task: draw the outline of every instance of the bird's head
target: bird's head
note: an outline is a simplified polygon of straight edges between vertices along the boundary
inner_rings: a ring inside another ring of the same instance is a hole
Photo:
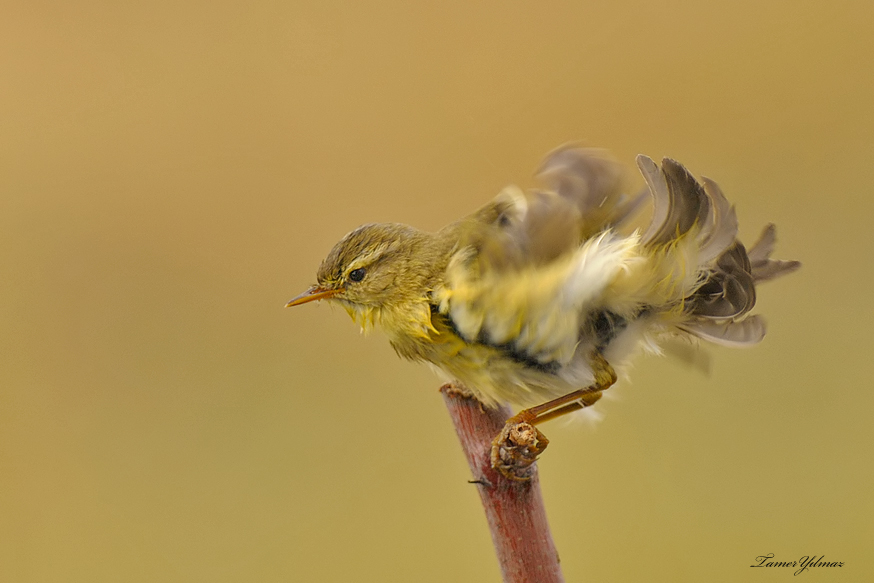
[[[400,306],[410,299],[423,295],[429,275],[434,270],[423,249],[427,234],[402,224],[368,224],[355,229],[338,242],[322,262],[317,273],[317,284],[287,303],[287,308],[317,300],[327,299],[340,303],[354,319],[364,325],[369,324],[373,318],[373,314],[385,309]]]

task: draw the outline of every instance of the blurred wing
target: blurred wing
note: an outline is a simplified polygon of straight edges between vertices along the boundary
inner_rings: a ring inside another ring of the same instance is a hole
[[[559,366],[569,363],[576,350],[587,307],[598,302],[605,289],[634,258],[635,237],[623,238],[608,232],[589,240],[575,251],[545,265],[534,265],[512,270],[483,270],[475,249],[468,247],[455,254],[447,270],[445,285],[433,293],[440,312],[448,316],[455,330],[468,341],[487,345],[504,350],[510,356],[529,365],[544,366]]]
[[[646,200],[646,191],[633,195],[626,194],[623,189],[624,170],[621,165],[607,155],[603,150],[565,145],[548,154],[537,173],[537,177],[551,191],[556,193],[577,208],[581,216],[580,235],[584,240],[610,228],[618,227],[634,214]]]
[[[491,202],[469,218],[460,238],[463,246],[473,246],[480,271],[518,269],[547,264],[579,249],[583,242],[621,225],[646,201],[646,192],[630,197],[622,191],[623,170],[601,150],[564,146],[550,153],[545,159],[536,176],[548,189],[525,193],[517,187],[508,187]]]
[[[529,266],[546,264],[579,247],[580,216],[578,211],[566,200],[554,193],[548,192],[537,192],[527,195],[515,187],[507,187],[493,202],[478,213],[479,219],[471,220],[461,245],[474,247],[480,271],[495,271],[518,270]]]

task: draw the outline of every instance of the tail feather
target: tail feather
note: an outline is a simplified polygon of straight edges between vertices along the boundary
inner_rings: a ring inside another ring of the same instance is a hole
[[[650,225],[642,238],[643,243],[649,246],[663,246],[671,243],[687,233],[696,225],[702,225],[710,212],[710,199],[702,187],[686,169],[676,161],[664,158],[660,169],[652,159],[642,155],[637,158],[639,167],[649,187],[653,200],[653,217]]]
[[[700,236],[700,243],[699,262],[707,263],[718,257],[735,243],[738,230],[738,221],[734,207],[730,204],[717,184],[708,178],[702,178],[704,189],[711,202],[709,212]]]
[[[770,259],[770,255],[773,251],[776,240],[776,225],[768,224],[763,231],[759,239],[748,252],[751,264],[752,277],[755,282],[766,281],[793,272],[800,268],[801,263],[797,261],[778,260]]]
[[[710,342],[727,346],[747,346],[756,344],[764,338],[766,331],[764,319],[758,315],[753,315],[739,321],[717,321],[705,318],[689,320],[678,327],[697,337]]]
[[[666,247],[692,231],[698,247],[698,268],[702,275],[699,285],[684,301],[684,311],[687,319],[679,327],[689,333],[711,342],[729,345],[748,345],[760,341],[765,333],[764,319],[747,315],[756,303],[756,284],[799,269],[800,263],[796,261],[784,261],[769,259],[775,244],[775,229],[773,225],[767,226],[759,240],[749,251],[737,240],[738,224],[736,213],[716,183],[706,178],[702,178],[703,186],[680,164],[670,159],[664,159],[660,168],[651,158],[640,155],[638,165],[646,181],[653,199],[653,217],[641,241],[651,247]]]
[[[756,292],[749,259],[743,246],[738,240],[731,247],[721,254],[710,268],[709,276],[687,301],[687,311],[695,316],[713,319],[733,319],[738,318],[749,312],[755,306]]]

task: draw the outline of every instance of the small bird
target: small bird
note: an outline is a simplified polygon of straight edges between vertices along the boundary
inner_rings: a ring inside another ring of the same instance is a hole
[[[544,187],[527,193],[512,185],[479,210],[432,234],[397,223],[367,224],[352,231],[333,247],[318,269],[317,284],[288,302],[287,307],[322,299],[341,305],[364,330],[379,324],[400,357],[430,363],[464,384],[486,405],[507,404],[526,408],[510,419],[492,446],[492,464],[508,476],[507,458],[500,452],[511,426],[519,422],[538,423],[593,405],[618,378],[613,366],[623,366],[640,348],[658,353],[664,340],[681,335],[727,346],[747,346],[761,341],[766,331],[762,317],[749,314],[756,301],[756,284],[798,269],[800,262],[769,259],[775,242],[775,226],[769,225],[748,252],[737,238],[737,215],[715,182],[703,177],[699,183],[680,163],[666,158],[659,165],[643,154],[636,159],[647,188],[635,195],[625,194],[622,167],[600,150],[567,145],[548,154],[537,175]],[[652,216],[647,228],[632,230],[627,225],[649,199]]]

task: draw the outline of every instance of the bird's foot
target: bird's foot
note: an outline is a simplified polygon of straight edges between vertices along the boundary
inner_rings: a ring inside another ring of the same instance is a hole
[[[510,480],[519,481],[529,481],[534,473],[533,464],[548,445],[549,440],[533,425],[518,415],[509,419],[500,433],[492,442],[491,455],[491,464],[494,469]]]

